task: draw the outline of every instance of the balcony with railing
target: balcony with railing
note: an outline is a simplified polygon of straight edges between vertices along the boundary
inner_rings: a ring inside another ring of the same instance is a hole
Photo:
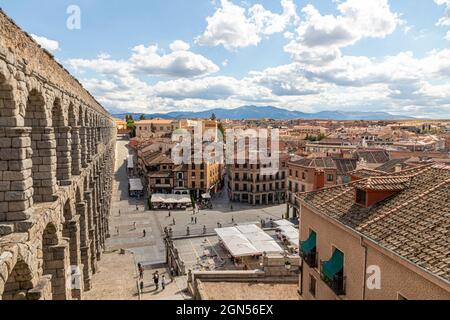
[[[343,268],[344,256],[342,252],[337,249],[335,249],[333,254],[329,261],[321,261],[321,278],[336,295],[345,295],[345,283],[346,279],[343,272]]]
[[[301,241],[300,244],[300,256],[310,268],[316,268],[317,266],[317,256],[318,258],[316,247],[316,233],[312,230],[309,237],[306,241]]]

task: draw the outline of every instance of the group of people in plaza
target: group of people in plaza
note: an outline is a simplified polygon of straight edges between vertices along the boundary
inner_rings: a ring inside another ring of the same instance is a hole
[[[153,284],[155,288],[154,291],[158,291],[161,285],[161,290],[165,290],[167,284],[166,277],[163,273],[161,276],[158,270],[156,270],[153,274],[152,276]],[[143,293],[144,287],[144,268],[141,263],[138,263],[139,281],[139,285],[141,293]],[[173,273],[171,270],[171,277],[173,280]]]

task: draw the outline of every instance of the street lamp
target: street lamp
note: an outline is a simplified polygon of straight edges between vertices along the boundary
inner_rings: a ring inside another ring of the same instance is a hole
[[[289,261],[288,258],[288,254],[285,252],[284,256],[285,260],[285,268],[288,272],[289,270],[290,272],[292,265]]]
[[[287,271],[291,270],[292,265],[291,264],[289,261],[286,261],[285,264],[285,268]]]

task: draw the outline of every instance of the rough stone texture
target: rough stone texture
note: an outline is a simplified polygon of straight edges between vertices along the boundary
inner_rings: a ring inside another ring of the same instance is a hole
[[[89,93],[75,79],[29,36],[0,10],[0,299],[44,300],[49,299],[81,299],[83,291],[91,289],[91,275],[97,271],[97,261],[103,252],[106,227],[110,209],[112,175],[114,166],[116,130],[114,120]]]

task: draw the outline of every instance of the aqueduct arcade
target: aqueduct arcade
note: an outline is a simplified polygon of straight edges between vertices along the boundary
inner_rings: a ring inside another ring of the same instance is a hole
[[[110,210],[111,192],[115,155],[116,130],[113,118],[48,52],[43,49],[0,10],[0,298],[5,300],[72,299],[80,298],[83,292],[91,288],[91,277],[97,270],[97,262],[101,257],[108,231],[108,218]]]

